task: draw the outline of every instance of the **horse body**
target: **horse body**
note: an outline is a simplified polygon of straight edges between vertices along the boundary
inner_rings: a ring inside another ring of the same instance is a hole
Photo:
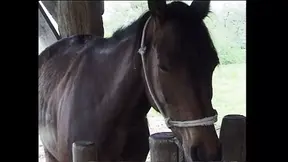
[[[138,137],[144,136],[147,142],[149,134],[147,124],[146,115],[150,108],[145,99],[144,87],[141,78],[140,64],[133,64],[135,58],[130,43],[131,39],[127,39],[113,42],[106,42],[111,40],[100,38],[95,38],[88,36],[74,36],[63,40],[54,44],[43,52],[40,57],[46,58],[45,63],[39,66],[39,96],[40,100],[39,111],[39,133],[45,149],[51,153],[58,161],[65,162],[71,161],[71,147],[73,142],[80,140],[92,141],[96,144],[99,154],[99,160],[111,160],[120,159],[121,154],[125,154],[125,144],[129,143],[128,132],[133,130]],[[131,114],[136,107],[144,110],[135,112],[132,117]],[[148,147],[144,143],[144,148],[148,153]],[[47,57],[51,52],[54,56]],[[137,131],[137,124],[141,125]],[[102,48],[107,44],[109,47]],[[145,101],[140,104],[140,100]],[[145,132],[140,134],[136,132]],[[119,53],[116,51],[124,51]]]
[[[39,58],[39,131],[46,157],[47,162],[70,162],[72,158],[72,143],[76,141],[93,141],[97,146],[97,161],[145,161],[149,148],[148,138],[149,134],[146,116],[151,106],[160,111],[168,126],[176,136],[184,153],[186,162],[199,161],[221,161],[221,146],[214,125],[217,119],[217,111],[212,108],[212,74],[219,61],[216,50],[210,37],[209,32],[203,20],[209,13],[210,1],[199,1],[195,0],[189,5],[179,2],[173,2],[167,5],[165,0],[148,1],[149,11],[144,14],[130,25],[115,32],[111,38],[102,38],[86,35],[69,37],[57,42],[43,51]]]

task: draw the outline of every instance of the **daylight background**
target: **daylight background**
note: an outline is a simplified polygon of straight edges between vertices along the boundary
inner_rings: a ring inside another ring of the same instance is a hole
[[[218,111],[219,117],[216,127],[218,132],[224,115],[231,114],[241,114],[246,116],[246,1],[211,1],[211,9],[212,13],[204,20],[210,32],[220,59],[220,65],[215,70],[213,77],[213,98],[212,100],[214,108]],[[147,2],[145,1],[105,1],[105,10],[103,18],[105,33],[105,37],[109,37],[118,28],[127,25],[139,17],[142,13],[148,9]],[[151,109],[148,115],[150,133],[152,134],[157,132],[166,131],[170,131],[165,125],[163,119],[160,114]],[[45,160],[43,152],[43,148],[40,139],[39,142],[39,161],[44,162]],[[39,51],[44,50],[40,48],[45,48],[39,39]],[[189,4],[192,3],[189,1],[183,1]],[[149,155],[146,161],[150,161]]]

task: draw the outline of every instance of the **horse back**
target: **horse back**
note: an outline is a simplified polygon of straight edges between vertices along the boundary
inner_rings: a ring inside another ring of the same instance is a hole
[[[52,90],[60,82],[69,68],[73,63],[81,54],[80,50],[84,48],[87,43],[93,39],[97,39],[99,37],[94,37],[90,35],[77,35],[62,39],[53,44],[45,49],[40,55],[38,59],[38,76],[39,82],[38,89],[44,89],[48,91]],[[49,92],[45,92],[45,96],[49,94]],[[41,96],[41,92],[39,92],[40,94]]]
[[[42,143],[47,150],[58,159],[65,159],[69,161],[69,156],[71,159],[71,146],[73,141],[83,139],[95,142],[99,148],[101,147],[103,157],[116,158],[121,152],[121,148],[124,147],[128,127],[126,123],[130,120],[126,117],[118,118],[119,115],[130,114],[129,112],[135,105],[144,87],[140,86],[141,82],[140,64],[136,66],[133,61],[136,57],[133,53],[133,39],[126,39],[120,40],[100,38],[88,36],[75,36],[59,41],[43,51],[39,58],[39,83],[38,87],[39,91],[39,130]],[[119,147],[111,153],[111,148],[102,144],[105,140],[116,142]],[[107,136],[112,133],[113,137]],[[128,103],[131,99],[134,102]],[[128,93],[132,91],[133,89],[134,93]],[[115,126],[118,128],[116,132]]]

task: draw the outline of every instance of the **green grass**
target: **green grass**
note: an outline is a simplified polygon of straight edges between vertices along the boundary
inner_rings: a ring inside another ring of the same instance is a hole
[[[222,119],[225,115],[230,114],[241,114],[246,116],[246,63],[242,64],[238,64],[220,65],[216,68],[213,77],[213,97],[212,102],[214,107],[218,112],[218,116],[219,116],[218,120],[217,125],[221,125]],[[148,117],[162,117],[152,108],[148,114]]]

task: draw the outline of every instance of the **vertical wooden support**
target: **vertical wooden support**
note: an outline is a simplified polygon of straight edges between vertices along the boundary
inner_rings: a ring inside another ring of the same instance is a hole
[[[57,3],[59,3],[55,0],[43,0],[45,1],[41,1],[51,15],[56,22],[58,23],[57,10]]]
[[[73,162],[81,162],[96,161],[97,155],[96,149],[94,143],[89,141],[75,141],[72,146],[72,150]]]
[[[151,162],[179,162],[179,157],[182,155],[179,155],[180,152],[177,145],[175,144],[174,139],[175,135],[171,132],[162,132],[160,133],[156,133],[150,136],[149,139],[150,152]]]
[[[104,33],[103,21],[102,16],[104,12],[104,0],[94,1],[63,1],[49,0],[47,1],[41,1],[57,23],[58,25],[58,29],[60,33],[61,37],[66,37],[77,34],[92,34],[103,37]]]
[[[104,2],[103,0],[101,1],[58,1],[57,10],[58,29],[62,38],[67,37],[78,34],[91,34],[102,37],[104,36],[104,29],[103,24],[102,15],[104,11]]]
[[[40,54],[44,49],[57,41],[57,39],[53,33],[47,22],[39,9],[38,12],[38,16],[39,20],[38,25],[38,54]]]
[[[242,115],[240,115],[234,114],[236,115],[230,114],[232,115],[228,115],[223,118],[220,133],[220,140],[222,144],[222,152],[223,156],[222,160],[225,161],[229,161],[246,162],[246,117]]]

